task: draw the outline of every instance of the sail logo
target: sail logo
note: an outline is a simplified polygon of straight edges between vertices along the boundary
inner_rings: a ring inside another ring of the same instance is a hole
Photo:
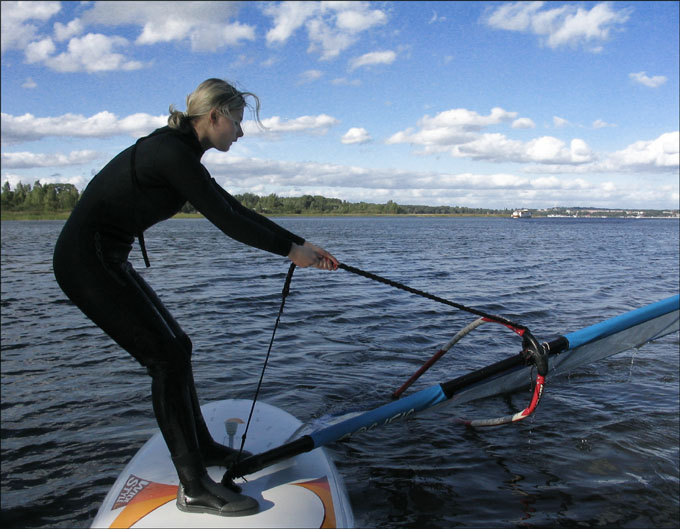
[[[407,417],[415,412],[415,408],[412,408],[407,410],[400,412],[392,416],[374,422],[361,427],[354,431],[346,434],[339,438],[338,441],[341,441],[349,439],[352,436],[356,434],[372,430],[379,426],[388,425],[395,421],[406,418]]]
[[[112,508],[112,510],[125,506],[133,500],[137,494],[138,494],[148,486],[151,482],[133,475],[130,475],[120,492]]]

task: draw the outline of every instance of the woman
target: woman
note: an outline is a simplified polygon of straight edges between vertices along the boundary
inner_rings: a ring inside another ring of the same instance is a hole
[[[259,506],[255,500],[241,494],[237,486],[229,488],[211,481],[205,466],[219,465],[226,466],[236,457],[235,451],[217,443],[212,439],[201,413],[194,385],[191,363],[192,343],[150,287],[127,261],[136,235],[146,263],[149,267],[142,233],[149,227],[176,214],[187,201],[227,235],[245,244],[289,258],[298,266],[337,270],[338,262],[331,254],[243,206],[219,186],[200,162],[202,154],[210,148],[226,151],[243,135],[241,124],[247,96],[256,101],[256,116],[259,121],[259,101],[254,94],[239,91],[223,80],[209,78],[187,97],[187,111],[183,113],[170,108],[168,125],[139,140],[108,163],[90,182],[65,225],[56,244],[53,262],[55,276],[62,290],[86,315],[145,367],[152,378],[152,397],[154,413],[175,465],[180,482],[176,505],[183,511],[235,516],[256,513]]]

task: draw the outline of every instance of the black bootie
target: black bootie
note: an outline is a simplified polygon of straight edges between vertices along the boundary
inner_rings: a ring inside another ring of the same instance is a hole
[[[203,467],[199,454],[187,454],[172,458],[180,478],[180,485],[178,491],[176,505],[183,512],[206,513],[224,516],[243,516],[255,514],[259,511],[258,502],[254,499],[230,490],[212,481]]]
[[[177,498],[178,509],[188,512],[200,512],[226,516],[239,516],[253,514],[258,511],[258,502],[252,498],[242,495],[214,482],[208,475],[199,449],[193,408],[186,374],[176,371],[157,368],[149,371],[153,378],[152,387],[152,398],[155,415],[177,471],[180,482]]]

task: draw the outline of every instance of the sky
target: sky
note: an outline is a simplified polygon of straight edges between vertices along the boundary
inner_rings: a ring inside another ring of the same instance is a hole
[[[166,124],[170,104],[185,111],[187,96],[206,78],[219,77],[260,96],[262,128],[258,128],[247,110],[244,135],[226,154],[210,149],[201,159],[216,181],[232,194],[320,195],[355,202],[506,208],[592,207],[634,209],[679,209],[679,2],[166,2],[2,2],[1,123],[2,183],[71,183],[82,189],[111,158],[139,138]]]

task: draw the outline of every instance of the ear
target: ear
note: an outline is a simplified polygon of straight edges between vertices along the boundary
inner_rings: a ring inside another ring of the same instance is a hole
[[[215,108],[210,111],[209,116],[209,120],[211,124],[216,124],[218,120],[219,115],[219,111]]]

